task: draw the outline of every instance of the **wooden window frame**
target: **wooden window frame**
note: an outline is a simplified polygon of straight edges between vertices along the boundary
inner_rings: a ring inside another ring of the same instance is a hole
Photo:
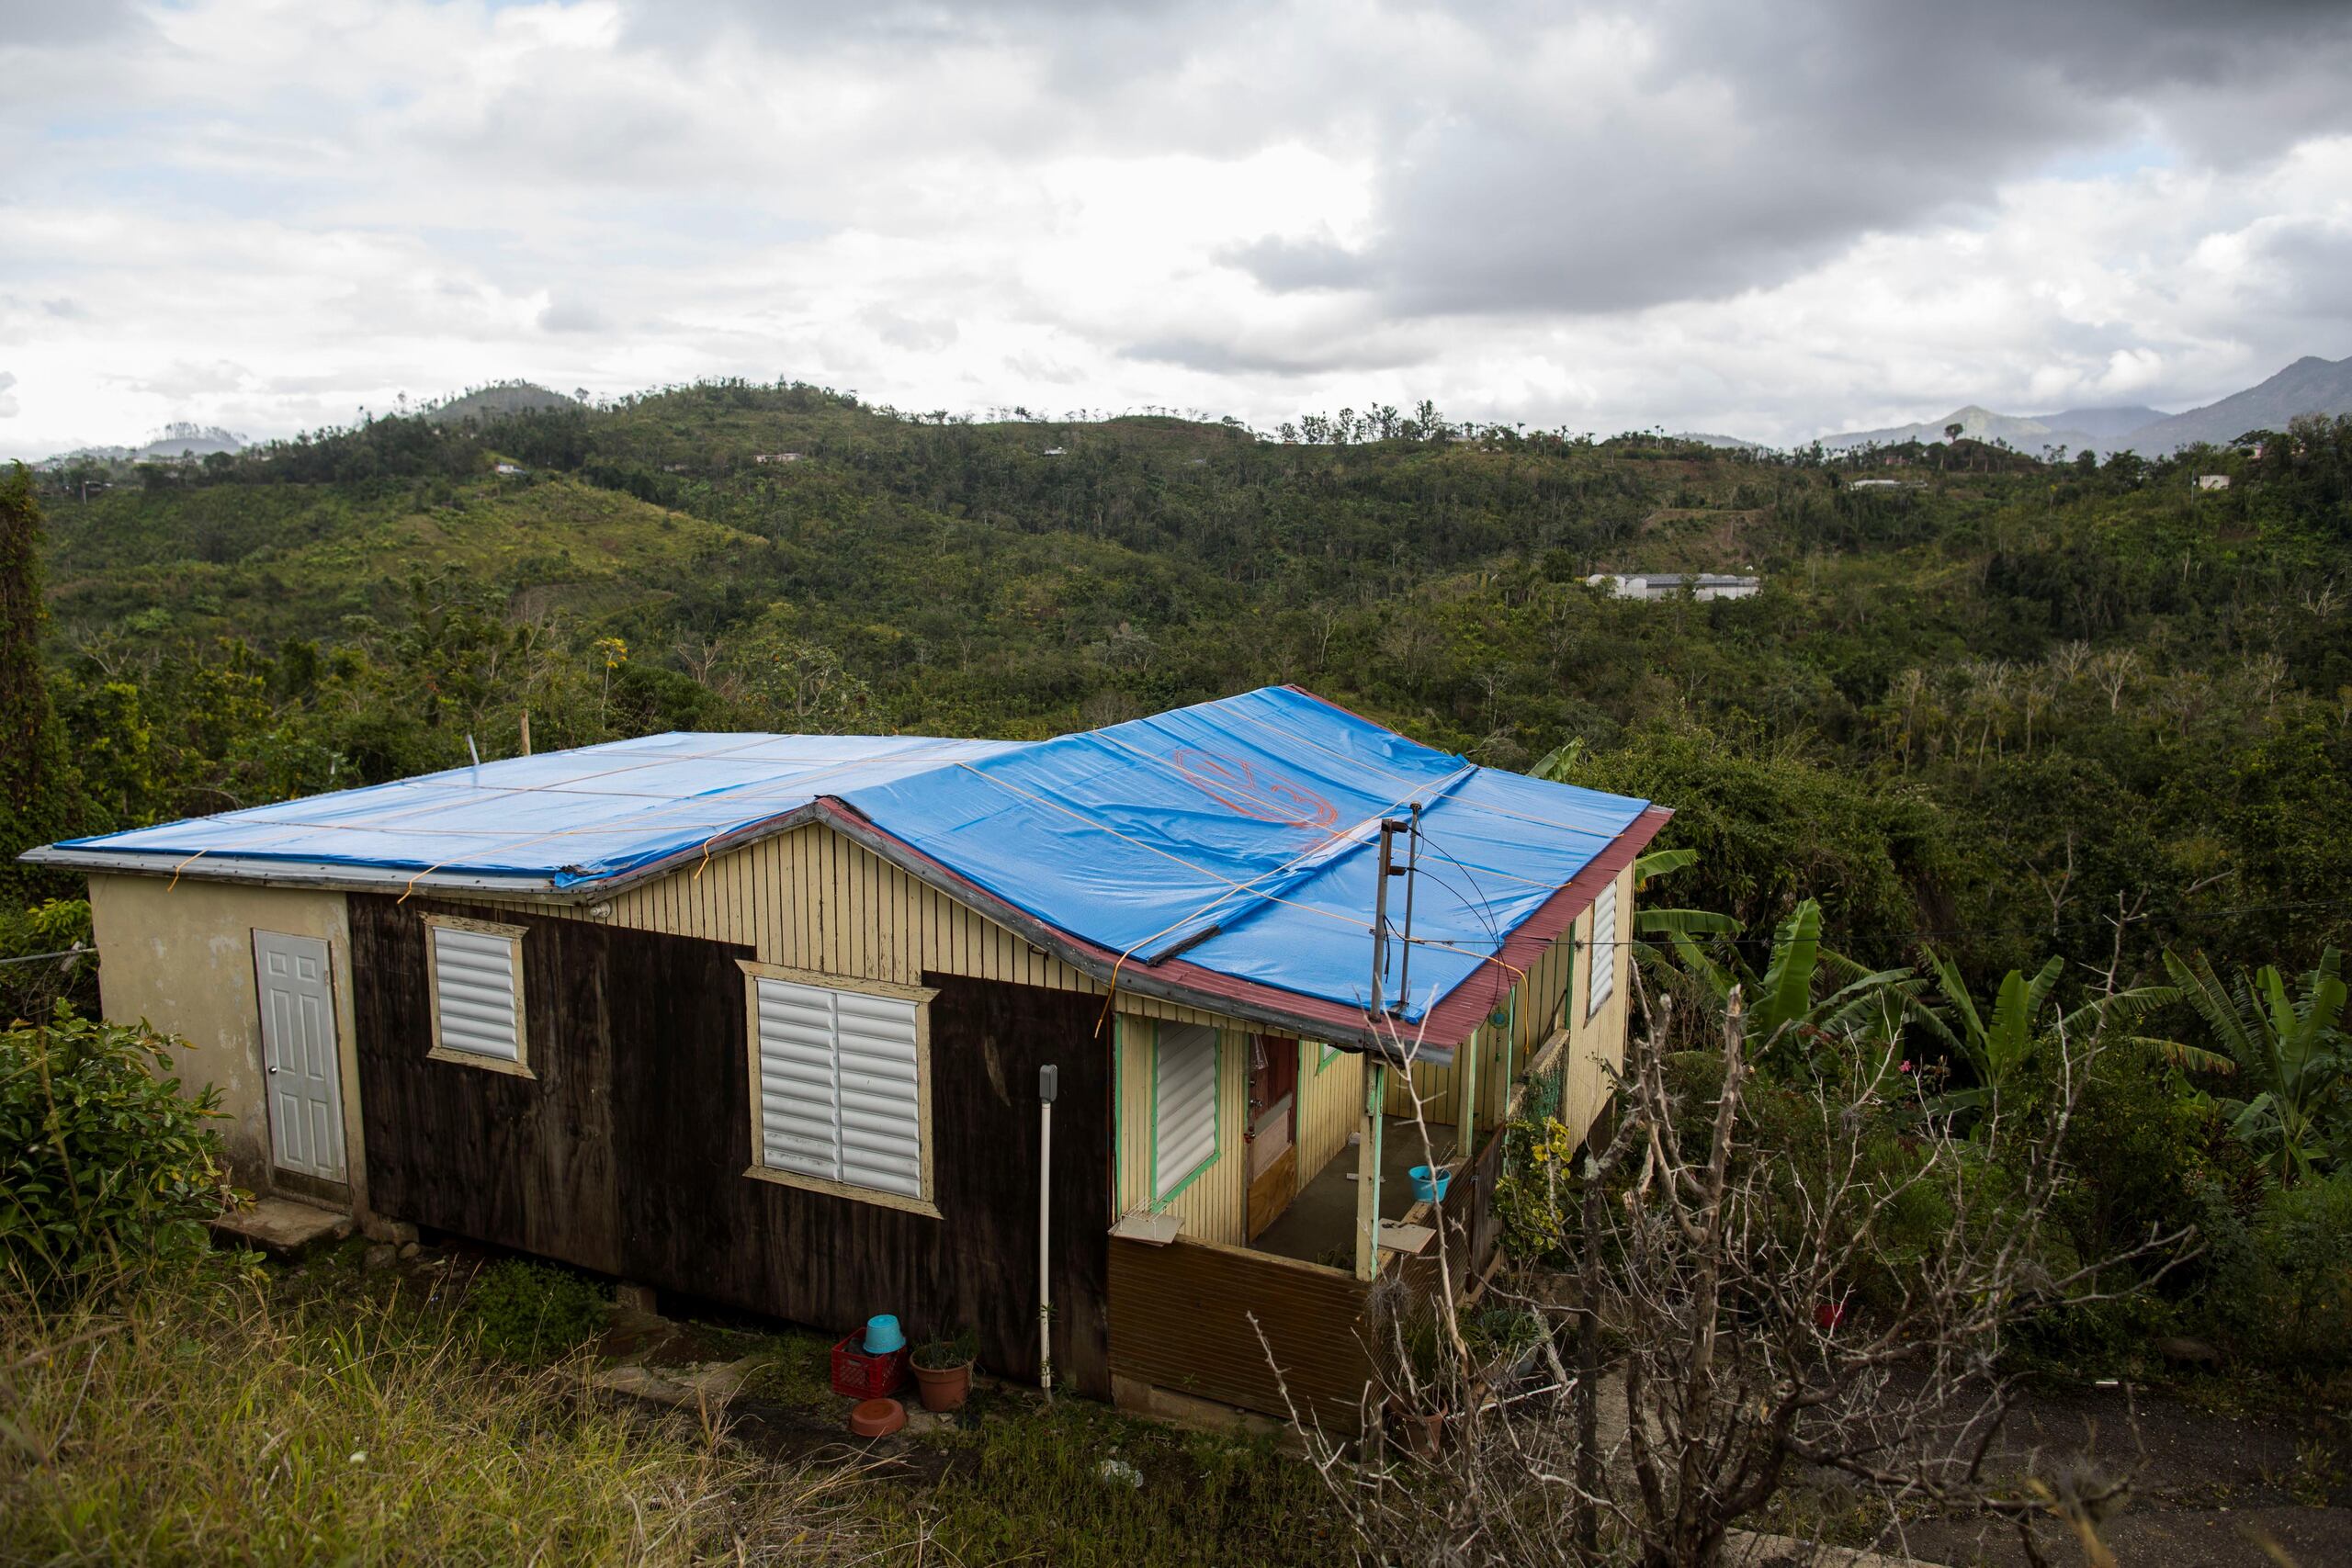
[[[1339,1047],[1327,1043],[1317,1043],[1319,1050],[1314,1075],[1318,1076],[1335,1062],[1342,1054]]]
[[[932,1103],[933,1082],[930,1008],[938,989],[799,969],[740,958],[737,962],[746,977],[744,991],[751,1165],[742,1174],[750,1179],[935,1218],[944,1217],[935,1202],[936,1183]],[[758,980],[773,979],[831,991],[868,995],[914,1003],[918,1134],[921,1165],[920,1193],[915,1197],[766,1166],[761,1067]]]
[[[1159,1055],[1161,1043],[1161,1031],[1176,1021],[1153,1019],[1151,1096],[1148,1125],[1151,1139],[1146,1175],[1151,1212],[1162,1212],[1220,1160],[1225,1153],[1222,1124],[1223,1080],[1226,1031],[1212,1024],[1175,1023],[1176,1027],[1207,1029],[1211,1038],[1212,1084],[1212,1140],[1210,1152],[1200,1163],[1163,1192],[1159,1190]]]
[[[533,1080],[537,1077],[530,1065],[526,985],[523,956],[523,939],[528,934],[529,927],[428,913],[422,918],[425,931],[426,982],[432,1039],[426,1058]],[[443,1043],[437,942],[432,932],[437,928],[508,940],[511,948],[516,1055],[513,1062]]]

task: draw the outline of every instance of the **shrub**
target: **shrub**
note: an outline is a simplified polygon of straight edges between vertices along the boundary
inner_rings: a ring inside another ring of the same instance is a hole
[[[548,1362],[586,1343],[605,1327],[610,1296],[604,1286],[569,1270],[542,1262],[508,1258],[483,1269],[467,1297],[465,1314],[480,1352],[499,1359],[526,1365]]]
[[[215,1088],[188,1098],[167,1070],[183,1043],[146,1028],[103,1023],[75,1017],[62,1000],[46,1023],[15,1025],[0,1036],[0,1260],[26,1287],[48,1295],[200,1255],[207,1247],[206,1225],[227,1196],[219,1136],[207,1123],[220,1115]]]
[[[2290,1374],[2322,1374],[2342,1367],[2352,1353],[2352,1173],[2340,1173],[2324,1180],[2267,1190],[2250,1215],[2240,1215],[2221,1191],[2211,1192],[2205,1225],[2211,1267],[2191,1310],[2240,1360]]]
[[[37,955],[88,947],[92,944],[91,908],[86,899],[48,899],[37,906],[19,908],[0,908],[0,958],[18,961],[0,965],[0,1022],[46,1017],[62,996],[81,1010],[96,1011],[96,961],[88,954],[46,961],[27,961]]]

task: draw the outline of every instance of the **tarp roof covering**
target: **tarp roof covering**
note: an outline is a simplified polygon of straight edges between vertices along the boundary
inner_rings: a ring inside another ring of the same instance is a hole
[[[1116,957],[1136,976],[1181,953],[1183,965],[1330,1004],[1368,1005],[1379,821],[1421,807],[1421,868],[1414,882],[1410,993],[1396,1010],[1409,1024],[1486,964],[1517,929],[1641,818],[1648,803],[1483,768],[1415,742],[1295,688],[1272,687],[1105,728],[1028,744],[920,739],[676,734],[493,762],[388,784],[60,844],[33,857],[58,863],[238,877],[299,868],[357,877],[576,897],[786,825],[821,799],[1034,920]],[[1402,926],[1404,880],[1392,882],[1391,926]],[[1394,1006],[1400,963],[1392,957],[1385,1000]]]

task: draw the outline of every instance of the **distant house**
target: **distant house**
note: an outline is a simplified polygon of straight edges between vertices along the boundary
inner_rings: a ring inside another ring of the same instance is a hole
[[[797,451],[754,454],[754,463],[762,465],[796,462],[802,459],[803,454]]]
[[[526,472],[524,468],[512,462],[501,461],[494,464],[494,471],[497,475],[508,477],[518,476]]]
[[[1595,574],[1587,580],[1590,585],[1609,587],[1616,597],[1649,600],[1672,599],[1687,590],[1699,600],[1738,599],[1752,596],[1760,590],[1760,577],[1713,574],[1653,573],[1649,574]]]
[[[2230,477],[2225,474],[2205,474],[2195,477],[2195,489],[2200,491],[2212,491],[2227,490],[2230,485]]]
[[[1060,446],[1045,448],[1042,455],[1048,457],[1058,457],[1066,455],[1066,449]]]
[[[1057,1384],[1147,1410],[1203,1399],[1280,1418],[1296,1404],[1349,1430],[1371,1382],[1375,1303],[1444,1289],[1467,1290],[1498,1257],[1503,1156],[1514,1120],[1549,1116],[1581,1136],[1608,1100],[1626,1039],[1634,860],[1670,816],[1662,807],[1480,766],[1420,745],[1294,687],[1275,687],[1044,742],[680,732],[527,757],[40,848],[28,860],[88,874],[104,1011],[184,1035],[189,1081],[220,1085],[228,1156],[242,1186],[347,1209],[373,1235],[409,1223],[838,1333],[892,1311],[918,1336],[969,1325],[992,1372],[1035,1378],[1045,1325]],[[1408,898],[1410,947],[1391,892],[1383,950],[1369,932],[1408,809],[1445,861]],[[1426,1124],[1451,1193],[1414,1190]],[[1053,1105],[1049,1162],[1041,1148],[1041,1095]]]
[[[1903,487],[1903,481],[1890,479],[1860,479],[1849,481],[1848,489],[1895,489]]]

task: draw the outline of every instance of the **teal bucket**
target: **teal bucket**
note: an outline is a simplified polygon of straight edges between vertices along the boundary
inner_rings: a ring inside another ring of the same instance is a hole
[[[1438,1168],[1433,1174],[1430,1167],[1423,1165],[1410,1168],[1408,1177],[1416,1199],[1420,1201],[1436,1202],[1443,1199],[1453,1173],[1450,1168]]]
[[[906,1341],[898,1318],[892,1314],[878,1314],[870,1318],[866,1326],[863,1348],[868,1355],[884,1355],[905,1348]]]

